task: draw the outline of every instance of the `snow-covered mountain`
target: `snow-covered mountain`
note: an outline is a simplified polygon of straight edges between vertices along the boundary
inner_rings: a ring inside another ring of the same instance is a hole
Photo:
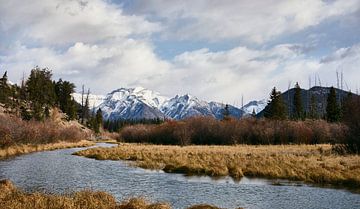
[[[267,105],[267,100],[263,99],[264,100],[254,101],[250,101],[248,104],[244,105],[243,110],[245,113],[245,115],[251,115],[255,109],[255,113],[257,114],[261,112]]]
[[[208,102],[200,100],[196,97],[187,94],[181,96],[177,95],[174,97],[168,100],[160,107],[160,111],[170,118],[177,119],[181,119],[188,118],[194,116],[212,116],[219,119],[223,119],[223,113],[225,105],[220,103],[212,102]],[[239,118],[243,115],[243,112],[239,109],[233,106],[229,106],[229,111],[230,115],[234,117]]]
[[[115,120],[120,119],[140,119],[144,118],[149,119],[158,118],[162,118],[166,117],[158,108],[168,99],[162,96],[158,93],[141,87],[137,87],[135,88],[121,88],[113,91],[107,95],[102,103],[95,108],[97,109],[101,108],[103,115],[105,119]]]
[[[163,96],[156,92],[140,87],[134,88],[121,88],[113,91],[105,96],[101,95],[90,95],[90,108],[93,107],[96,109],[102,108],[104,118],[112,120],[123,119],[140,119],[144,118],[148,119],[159,118],[170,118],[178,120],[195,116],[211,116],[219,119],[223,119],[225,104],[214,102],[209,102],[201,100],[194,96],[188,94],[180,95],[170,98]],[[238,118],[252,113],[254,108],[256,112],[260,112],[266,105],[266,101],[254,101],[244,106],[244,111],[234,106],[229,105],[229,112],[232,117]],[[74,99],[79,103],[81,103],[81,94],[73,94]]]

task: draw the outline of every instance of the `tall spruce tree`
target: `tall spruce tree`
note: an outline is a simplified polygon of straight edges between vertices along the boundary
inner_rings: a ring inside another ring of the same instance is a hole
[[[3,75],[2,79],[1,77],[0,80],[0,103],[2,103],[6,105],[9,103],[9,97],[11,96],[11,92],[10,87],[8,84],[7,70]]]
[[[86,123],[88,123],[89,119],[90,121],[91,114],[90,116],[89,101],[90,89],[88,89],[85,99],[84,104],[82,108],[82,114],[83,118],[82,120]]]
[[[100,127],[102,126],[103,122],[102,110],[100,109],[98,109],[96,113],[95,119],[96,123],[95,132],[98,133],[100,132]]]
[[[310,103],[309,112],[309,117],[312,119],[316,119],[318,118],[318,114],[317,101],[315,96],[313,95],[311,95]]]
[[[293,109],[294,107],[293,114],[293,119],[297,120],[302,119],[304,118],[304,114],[302,101],[301,90],[300,86],[297,81],[295,86],[295,90],[293,102]]]
[[[57,104],[62,111],[63,112],[67,114],[69,120],[72,120],[76,118],[76,104],[73,99],[71,95],[71,94],[75,92],[75,86],[74,84],[67,81],[62,81],[62,79],[59,79],[59,81],[55,83],[55,91],[57,99]]]
[[[330,92],[327,99],[326,113],[326,117],[329,122],[337,122],[340,120],[341,114],[340,108],[337,102],[337,100],[336,91],[334,87],[331,87],[330,90]]]
[[[274,87],[271,92],[270,97],[270,99],[264,113],[264,116],[267,118],[278,120],[282,120],[286,119],[286,106],[281,95],[281,92],[276,90],[276,87]]]
[[[229,106],[230,105],[226,104],[224,109],[223,112],[223,120],[229,120],[230,113],[229,108]]]

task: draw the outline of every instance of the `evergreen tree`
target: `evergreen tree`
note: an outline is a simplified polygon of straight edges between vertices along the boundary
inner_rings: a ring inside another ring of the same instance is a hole
[[[349,93],[345,100],[344,101],[343,106],[345,106],[344,109],[342,121],[347,125],[348,129],[346,136],[346,138],[344,142],[342,142],[345,149],[344,151],[350,154],[360,154],[360,96]]]
[[[9,103],[9,97],[11,96],[10,87],[8,84],[7,70],[3,75],[2,79],[1,77],[0,80],[0,103],[2,103],[6,105]]]
[[[101,109],[98,109],[96,113],[95,120],[95,127],[94,131],[97,133],[101,132],[100,131],[100,126],[102,126],[103,120],[102,112]]]
[[[281,120],[286,119],[286,106],[281,95],[281,92],[276,90],[276,87],[274,87],[271,92],[270,97],[270,101],[269,99],[268,105],[265,110],[264,115],[267,118],[278,120]]]
[[[55,91],[57,99],[57,104],[62,111],[63,112],[67,114],[69,120],[71,120],[76,118],[76,104],[73,99],[71,95],[71,94],[75,92],[75,86],[74,84],[67,81],[62,81],[60,78],[59,81],[55,83]]]
[[[293,109],[294,107],[293,115],[293,119],[297,120],[302,119],[304,118],[304,114],[302,101],[301,90],[300,86],[297,81],[295,86],[295,90],[293,102]]]
[[[330,92],[327,99],[326,116],[327,120],[330,122],[338,122],[340,119],[340,110],[339,106],[337,102],[337,98],[335,89],[336,88],[332,87],[330,88]]]
[[[224,120],[228,120],[230,115],[229,106],[230,105],[226,104],[223,112],[223,118]]]
[[[310,103],[309,112],[309,117],[312,119],[317,119],[318,117],[317,101],[315,96],[313,95],[311,95]]]
[[[48,112],[50,108],[54,106],[55,102],[55,94],[54,87],[53,83],[51,79],[52,75],[51,71],[47,69],[41,69],[37,67],[32,70],[30,75],[26,83],[26,89],[31,105],[32,114],[36,120],[41,120],[49,115]]]
[[[83,108],[83,114],[84,120],[89,120],[90,116],[89,109],[89,101],[90,89],[88,89],[85,100]]]
[[[251,115],[251,116],[255,118],[256,116],[256,112],[254,107]]]

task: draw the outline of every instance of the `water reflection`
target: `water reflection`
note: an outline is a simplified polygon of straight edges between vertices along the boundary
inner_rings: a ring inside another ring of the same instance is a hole
[[[18,186],[27,191],[41,191],[62,193],[86,188],[106,191],[112,194],[119,200],[130,197],[143,196],[155,201],[163,201],[170,202],[174,208],[184,208],[191,205],[204,203],[213,204],[225,208],[235,208],[239,207],[259,209],[264,208],[360,208],[360,195],[342,190],[305,186],[298,187],[292,182],[284,181],[274,184],[274,181],[261,179],[246,178],[236,181],[229,177],[215,179],[204,176],[186,176],[179,174],[170,174],[159,171],[151,171],[130,166],[126,162],[118,161],[99,161],[71,155],[74,152],[84,148],[68,149],[35,153],[5,160],[0,162],[0,179],[6,178],[11,180]],[[115,146],[107,144],[100,144],[100,146]]]

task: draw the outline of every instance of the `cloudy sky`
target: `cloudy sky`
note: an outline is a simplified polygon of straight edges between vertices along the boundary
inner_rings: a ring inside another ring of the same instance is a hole
[[[7,70],[11,80],[17,82],[35,66],[46,67],[52,70],[55,78],[61,78],[72,81],[79,87],[84,84],[97,94],[104,94],[116,88],[142,86],[167,95],[190,93],[202,99],[231,103],[239,105],[243,94],[246,101],[256,99],[267,98],[272,87],[276,86],[283,92],[291,82],[292,87],[297,80],[303,88],[309,88],[309,77],[313,85],[321,81],[322,85],[336,85],[336,71],[343,71],[345,83],[344,88],[354,91],[360,87],[360,0],[193,0],[10,0],[0,0],[0,74]]]

